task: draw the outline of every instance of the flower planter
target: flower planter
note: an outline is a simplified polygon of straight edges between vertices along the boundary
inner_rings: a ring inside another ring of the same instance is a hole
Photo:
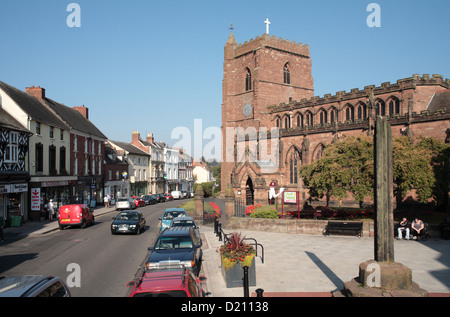
[[[248,256],[243,262],[239,261],[235,262],[235,264],[230,267],[224,264],[223,259],[221,262],[221,268],[222,274],[225,280],[227,288],[239,287],[243,287],[244,271],[244,266],[249,266],[248,273],[248,282],[249,286],[256,286],[256,274],[255,259],[255,255],[252,256]],[[250,265],[246,264],[250,261]]]

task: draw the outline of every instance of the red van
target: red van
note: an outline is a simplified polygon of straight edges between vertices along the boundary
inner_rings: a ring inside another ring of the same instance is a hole
[[[59,229],[61,230],[68,226],[79,226],[85,228],[89,224],[93,225],[95,222],[95,218],[88,205],[84,204],[73,204],[71,205],[65,205],[60,207],[59,212],[59,219],[58,217]]]

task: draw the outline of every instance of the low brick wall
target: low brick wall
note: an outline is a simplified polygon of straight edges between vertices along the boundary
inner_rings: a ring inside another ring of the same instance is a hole
[[[225,225],[223,229],[226,232],[240,230],[259,231],[272,232],[287,233],[310,234],[322,235],[323,232],[329,220],[290,219],[272,219],[252,218],[228,217]],[[363,221],[363,237],[374,237],[374,221]]]

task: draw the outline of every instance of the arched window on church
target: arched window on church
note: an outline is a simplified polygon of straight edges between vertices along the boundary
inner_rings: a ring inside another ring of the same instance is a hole
[[[319,115],[320,125],[323,126],[323,125],[328,123],[328,118],[327,113],[323,108],[321,111],[320,109]]]
[[[284,118],[284,128],[286,129],[291,128],[291,122],[290,117],[289,115],[285,115]]]
[[[386,111],[385,102],[383,100],[379,99],[375,101],[376,111],[376,115],[386,116]]]
[[[346,121],[354,122],[354,109],[352,105],[347,105],[346,109],[345,110],[346,117]]]
[[[303,115],[299,113],[296,118],[297,118],[297,127],[301,129],[305,128],[304,127],[304,122]]]
[[[281,120],[279,116],[277,116],[275,120],[276,122],[276,126],[277,128],[281,128]]]
[[[313,116],[311,112],[309,111],[307,111],[305,115],[306,115],[306,126],[313,126]]]
[[[363,103],[359,103],[357,107],[357,119],[360,120],[366,120],[367,118],[367,106]]]
[[[301,155],[298,149],[294,148],[290,156],[289,157],[289,165],[290,179],[290,183],[293,184],[297,184],[298,182],[298,175],[301,158]]]
[[[396,97],[392,97],[389,101],[388,103],[389,109],[389,116],[391,116],[395,114],[399,114],[400,112],[400,106],[399,101]]]
[[[336,108],[332,107],[330,110],[330,123],[332,124],[336,124],[334,123],[338,122],[338,113]]]
[[[245,86],[245,90],[248,91],[252,89],[252,78],[251,73],[249,68],[246,68]]]
[[[315,161],[319,159],[323,156],[323,154],[325,147],[321,142],[315,149],[313,153],[313,155],[312,160]]]
[[[289,84],[291,83],[290,76],[290,70],[289,65],[287,62],[284,67],[284,82],[285,84]]]

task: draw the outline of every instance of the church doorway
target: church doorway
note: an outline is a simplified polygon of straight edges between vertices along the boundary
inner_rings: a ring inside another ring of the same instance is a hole
[[[250,177],[249,176],[246,185],[246,205],[253,205],[254,203],[254,192],[253,183]]]

